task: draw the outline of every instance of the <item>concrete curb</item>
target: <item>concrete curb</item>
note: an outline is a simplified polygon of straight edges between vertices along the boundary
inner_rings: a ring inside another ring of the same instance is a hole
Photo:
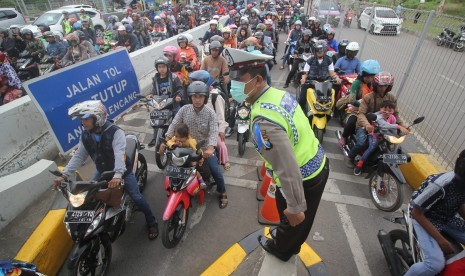
[[[421,184],[429,175],[444,172],[447,170],[430,154],[414,153],[408,153],[411,157],[411,162],[400,166],[400,168],[408,184],[415,190],[419,188]]]
[[[248,235],[240,241],[234,244],[227,250],[212,264],[200,275],[203,276],[212,276],[231,275],[248,255],[254,251],[259,246],[258,242],[258,238],[261,234],[271,239],[269,227],[264,227],[266,228],[256,230],[256,231]],[[321,258],[307,243],[304,243],[298,256],[306,268],[310,275],[323,276],[330,275],[327,271],[326,267]]]

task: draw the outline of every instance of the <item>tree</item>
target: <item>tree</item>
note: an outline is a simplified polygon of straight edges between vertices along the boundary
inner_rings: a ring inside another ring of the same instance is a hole
[[[441,0],[440,4],[438,5],[437,12],[439,13],[443,13],[446,0]]]

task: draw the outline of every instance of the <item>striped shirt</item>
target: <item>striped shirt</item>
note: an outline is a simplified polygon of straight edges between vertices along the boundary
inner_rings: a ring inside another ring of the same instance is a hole
[[[166,135],[170,137],[174,136],[175,128],[181,123],[186,124],[189,128],[189,134],[198,142],[203,140],[207,141],[206,146],[203,148],[205,149],[209,146],[217,147],[218,131],[218,121],[216,117],[215,111],[205,105],[199,112],[196,112],[192,104],[188,104],[183,106],[178,112],[169,127]]]

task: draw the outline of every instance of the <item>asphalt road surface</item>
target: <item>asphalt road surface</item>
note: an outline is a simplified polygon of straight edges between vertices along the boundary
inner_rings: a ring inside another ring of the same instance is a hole
[[[187,229],[183,239],[174,249],[164,249],[160,237],[154,241],[148,241],[143,214],[139,212],[135,214],[133,223],[129,224],[125,233],[113,245],[113,257],[109,275],[199,275],[233,244],[252,232],[262,227],[257,221],[258,203],[255,197],[257,180],[256,168],[261,163],[251,144],[248,145],[245,155],[241,159],[237,152],[237,143],[234,135],[226,140],[232,166],[230,171],[224,172],[229,200],[229,206],[223,210],[219,209],[217,195],[213,192],[206,196],[206,204],[199,206],[196,200],[191,210]],[[389,275],[388,269],[376,235],[380,229],[389,230],[398,227],[382,217],[400,215],[400,212],[388,213],[377,210],[371,202],[369,195],[368,180],[361,176],[354,176],[351,170],[344,166],[343,159],[334,132],[342,127],[334,120],[329,123],[323,146],[330,160],[331,172],[312,230],[307,242],[320,256],[326,264],[330,275]],[[149,163],[148,185],[144,193],[162,227],[161,218],[167,198],[163,186],[163,176],[155,164],[153,149],[142,150]],[[149,114],[141,108],[125,116],[123,121],[117,122],[123,129],[138,133],[142,141],[147,143],[151,140],[152,132],[147,119]],[[258,275],[264,255],[262,248],[257,248],[236,271],[235,275]],[[276,88],[282,88],[289,69],[282,71],[276,66],[271,70],[273,83]],[[363,32],[356,29],[348,31],[344,37],[358,41]],[[398,37],[377,37],[372,39],[395,40],[404,39],[405,35]],[[381,60],[384,69],[389,70],[388,61]],[[410,187],[404,187],[406,191],[406,203],[410,194]],[[367,46],[364,56],[369,56],[371,49]],[[291,85],[287,90],[291,93],[295,92]],[[284,46],[279,49],[281,57]],[[280,41],[284,41],[283,34]]]

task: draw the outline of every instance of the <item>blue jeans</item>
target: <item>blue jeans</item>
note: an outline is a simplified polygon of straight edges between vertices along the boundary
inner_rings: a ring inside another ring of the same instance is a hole
[[[147,202],[140,192],[134,173],[132,171],[124,177],[124,189],[129,195],[132,199],[140,211],[141,210],[144,214],[146,219],[147,225],[151,226],[157,223],[157,221],[150,208]],[[92,180],[97,181],[100,177],[101,173],[96,170],[93,175]]]
[[[207,158],[204,159],[204,163],[208,165],[212,176],[217,186],[217,192],[222,194],[226,192],[225,186],[224,179],[219,166],[217,157],[214,154],[214,156]]]
[[[424,260],[411,266],[405,275],[406,276],[415,276],[419,275],[426,276],[433,276],[440,273],[444,269],[446,262],[444,255],[439,245],[435,239],[426,232],[426,231],[416,220],[412,219],[412,223],[414,227],[418,241],[424,255]],[[456,228],[452,225],[448,224],[444,230],[448,234],[457,241],[463,243],[465,242],[465,233]]]
[[[375,151],[379,143],[379,139],[376,137],[372,135],[367,135],[368,139],[368,147],[363,154],[360,160],[361,161],[366,161],[371,154]]]
[[[357,139],[355,146],[350,150],[349,155],[348,153],[349,158],[354,159],[357,155],[363,148],[365,145],[367,138],[367,133],[364,128],[357,128],[356,131],[356,141]]]

